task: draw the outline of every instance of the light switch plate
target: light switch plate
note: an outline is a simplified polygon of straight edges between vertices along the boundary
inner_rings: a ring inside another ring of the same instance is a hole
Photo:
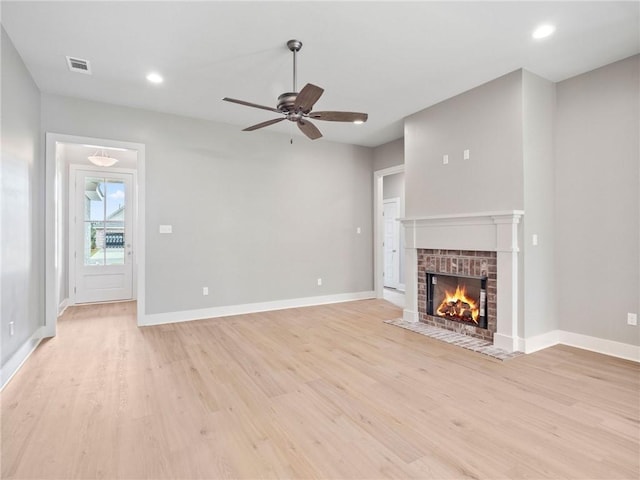
[[[168,234],[172,233],[172,225],[160,225],[159,228],[159,233],[164,234]]]
[[[635,313],[628,313],[627,316],[627,324],[630,325],[636,326],[637,324],[637,314]]]
[[[444,154],[446,155],[443,155],[443,163],[444,165],[448,164],[449,160],[449,159],[448,155]]]

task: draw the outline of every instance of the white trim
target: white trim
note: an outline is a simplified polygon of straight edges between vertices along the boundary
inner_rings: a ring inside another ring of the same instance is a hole
[[[519,344],[519,351],[522,351],[528,354],[559,344],[560,342],[562,332],[559,330],[554,330],[549,332],[524,339],[521,338]]]
[[[382,219],[383,205],[383,177],[386,176],[405,172],[405,165],[402,164],[373,172],[374,211],[374,228],[373,232],[374,252],[374,290],[376,298],[383,299],[383,286],[384,280],[383,276],[384,260],[384,252],[382,247],[384,235],[384,227]],[[403,207],[401,204],[401,212]]]
[[[0,390],[1,392],[4,388],[18,371],[37,347],[45,335],[45,328],[40,326],[34,333],[5,363],[0,369]]]
[[[488,218],[495,217],[507,217],[515,215],[522,216],[524,215],[524,211],[520,210],[506,210],[502,211],[492,211],[471,213],[455,214],[446,214],[429,216],[415,217],[406,217],[401,220],[414,221],[419,223],[423,221],[428,222],[434,220],[446,220],[457,219],[461,220],[478,218],[484,220],[488,223],[499,223],[497,222],[489,222]],[[465,221],[464,223],[469,223]],[[507,221],[509,223],[508,218]]]
[[[405,229],[406,258],[405,262],[406,300],[405,311],[407,318],[415,317],[418,310],[417,280],[417,249],[475,250],[496,252],[497,285],[498,295],[496,307],[496,331],[494,335],[494,346],[512,353],[520,348],[518,334],[518,304],[519,288],[518,256],[519,250],[518,225],[524,212],[520,210],[509,210],[407,218],[400,220]]]
[[[137,151],[136,169],[137,173],[136,198],[137,211],[136,230],[138,237],[135,243],[137,250],[135,269],[137,281],[134,285],[134,294],[138,299],[137,307],[138,317],[138,325],[144,316],[145,308],[144,296],[145,272],[145,170],[145,144],[90,137],[62,134],[47,132],[45,146],[45,323],[43,336],[48,337],[55,336],[58,312],[59,271],[60,267],[61,251],[64,246],[58,244],[57,229],[63,227],[56,222],[56,211],[58,203],[66,192],[61,192],[61,186],[57,180],[60,176],[61,160],[56,157],[56,143],[62,143],[103,145],[107,147],[123,148]]]
[[[143,326],[147,326],[181,322],[261,312],[304,307],[376,298],[374,291],[359,292],[291,299],[245,304],[224,306],[201,309],[152,314],[148,314],[142,319],[138,318],[138,325]]]
[[[403,283],[399,283],[396,289],[403,292],[406,290],[406,285]]]
[[[560,342],[565,345],[579,348],[616,357],[633,361],[640,362],[640,346],[636,346],[629,344],[619,342],[585,335],[577,333],[565,331],[561,331]]]
[[[404,321],[416,323],[419,322],[419,315],[417,311],[413,311],[405,308],[404,310],[403,308],[403,319]]]
[[[136,300],[137,271],[136,262],[137,247],[136,242],[138,238],[137,230],[138,224],[137,213],[137,209],[135,208],[137,185],[137,173],[136,169],[111,167],[102,167],[90,165],[78,164],[69,164],[69,175],[67,187],[68,205],[68,228],[67,237],[68,259],[68,300],[70,305],[76,305],[76,272],[78,259],[73,257],[71,253],[77,251],[77,230],[78,223],[71,220],[78,216],[77,182],[77,177],[79,172],[94,172],[107,175],[111,173],[131,175],[130,194],[131,201],[135,207],[132,210],[131,231],[131,243],[133,246],[132,285],[131,298],[124,298],[113,301],[121,301]]]
[[[58,314],[57,312],[58,317],[61,316],[69,305],[69,298],[65,298],[59,303],[58,308]]]
[[[385,285],[383,280],[383,287],[389,287],[397,289],[399,285],[400,273],[400,249],[403,247],[400,244],[400,230],[402,226],[399,222],[402,215],[401,210],[401,197],[390,197],[392,198],[383,199],[383,212],[385,204],[395,204],[398,215],[395,219],[396,225],[395,231],[396,255],[396,260],[393,265],[393,276],[396,281]],[[384,218],[383,219],[383,244],[384,244],[385,227]],[[384,263],[383,265],[383,278],[384,280]],[[383,253],[386,247],[383,245]]]
[[[521,350],[528,354],[556,345],[560,344],[595,352],[640,363],[640,346],[633,345],[572,332],[560,330],[554,330],[546,333],[525,339],[520,339],[523,347]]]

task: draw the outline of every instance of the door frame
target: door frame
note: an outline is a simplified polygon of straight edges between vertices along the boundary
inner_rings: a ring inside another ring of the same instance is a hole
[[[137,171],[134,169],[107,167],[103,167],[75,164],[69,164],[68,200],[68,240],[68,286],[69,290],[68,299],[68,305],[76,305],[76,293],[74,287],[76,284],[76,258],[72,257],[72,252],[76,251],[77,245],[76,239],[78,223],[74,222],[72,225],[71,219],[75,217],[77,210],[76,185],[72,187],[72,180],[75,180],[78,171],[89,171],[101,174],[117,173],[128,174],[132,174],[131,197],[133,199],[132,220],[131,228],[133,251],[132,278],[132,299],[137,300],[137,263],[136,261],[138,236],[137,233],[137,210],[135,207],[135,201],[137,193]]]
[[[373,173],[374,211],[374,233],[373,237],[374,245],[374,290],[376,298],[382,299],[384,290],[384,251],[383,247],[384,237],[383,202],[383,180],[385,176],[406,172],[404,164],[375,171]],[[404,207],[401,203],[401,215],[404,215]]]
[[[401,225],[398,220],[401,218],[401,197],[393,197],[391,198],[383,199],[383,213],[384,211],[384,205],[388,203],[392,203],[396,205],[397,217],[396,222],[398,222],[397,228],[394,229],[394,233],[397,251],[396,261],[392,263],[396,281],[392,288],[399,289],[401,284],[400,279],[400,251],[401,247],[400,242],[401,235],[400,234]],[[383,253],[387,247],[384,244],[386,219],[385,219],[383,214]],[[384,286],[384,263],[383,266],[383,288]]]
[[[62,179],[65,175],[65,163],[57,151],[57,143],[69,144],[96,145],[137,151],[136,180],[134,206],[136,210],[135,228],[137,233],[137,249],[136,262],[137,280],[135,284],[137,303],[137,324],[141,324],[145,314],[145,186],[146,179],[145,170],[145,144],[117,140],[46,132],[45,137],[45,168],[44,191],[45,215],[45,315],[44,337],[53,337],[56,333],[58,310],[58,294],[61,284],[62,265],[67,242],[61,242],[61,233],[65,226],[62,221],[64,198],[68,193],[68,187],[63,191]]]

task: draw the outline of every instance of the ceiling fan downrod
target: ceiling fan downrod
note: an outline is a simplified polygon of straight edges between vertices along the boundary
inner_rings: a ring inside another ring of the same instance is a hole
[[[287,46],[293,54],[293,92],[297,92],[297,52],[302,48],[302,42],[298,40],[292,39],[287,42]]]

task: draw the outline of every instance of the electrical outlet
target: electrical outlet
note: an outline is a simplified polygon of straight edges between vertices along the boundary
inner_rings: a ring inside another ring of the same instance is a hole
[[[448,155],[444,154],[446,155],[443,155],[443,164],[445,165],[449,163],[449,159]]]
[[[318,278],[317,280],[317,284],[318,286],[322,286],[322,278]]]
[[[208,287],[203,287],[202,292],[203,296],[205,296],[209,295],[209,291]]]
[[[13,336],[15,332],[14,324],[13,320],[12,322],[9,322],[10,337],[11,336]]]
[[[465,160],[469,160],[470,158],[470,153],[469,149],[465,149],[463,152],[463,159]]]
[[[361,228],[359,227],[357,227],[356,232],[357,234],[361,234]]]
[[[637,314],[635,313],[628,313],[627,316],[627,324],[630,325],[636,326],[637,324]]]
[[[533,246],[537,246],[538,244],[538,236],[537,234],[533,234],[532,237],[532,244]]]

